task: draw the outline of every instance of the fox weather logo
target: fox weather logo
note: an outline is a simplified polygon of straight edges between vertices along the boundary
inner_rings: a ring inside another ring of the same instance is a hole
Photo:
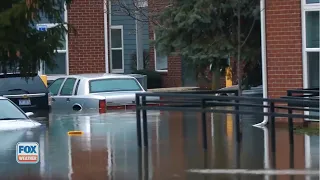
[[[16,161],[21,164],[37,164],[39,161],[39,144],[36,142],[18,142],[16,146]]]

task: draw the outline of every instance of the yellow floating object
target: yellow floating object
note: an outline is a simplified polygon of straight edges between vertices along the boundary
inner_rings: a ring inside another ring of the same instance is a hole
[[[231,87],[232,85],[232,69],[229,67],[227,67],[226,70],[226,87]]]
[[[46,86],[47,86],[47,76],[45,75],[40,75],[40,77]]]
[[[83,133],[83,131],[69,131],[68,134],[69,136],[78,135],[82,135]]]

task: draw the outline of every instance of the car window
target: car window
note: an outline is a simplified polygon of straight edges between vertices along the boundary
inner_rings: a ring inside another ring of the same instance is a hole
[[[49,89],[50,93],[53,95],[57,95],[61,86],[62,82],[63,84],[64,78],[60,78],[58,79],[57,79],[50,85],[48,89]]]
[[[75,89],[74,95],[77,95],[78,90],[80,82],[80,78],[77,82]]]
[[[23,77],[19,74],[9,74],[3,75],[5,74],[0,74],[0,95],[22,94],[29,94],[44,93],[48,93],[48,90],[46,86],[42,80],[39,76],[35,74],[30,77],[27,79]]]
[[[74,78],[68,78],[65,82],[61,90],[60,95],[72,95],[73,90],[75,82],[76,82],[76,79]]]
[[[135,79],[127,78],[118,78],[116,79],[105,79],[93,80],[89,81],[89,87],[90,93],[106,92],[123,91],[140,91],[142,90],[138,83]]]
[[[13,119],[27,119],[25,115],[12,103],[9,100],[5,99],[0,99],[0,120]]]

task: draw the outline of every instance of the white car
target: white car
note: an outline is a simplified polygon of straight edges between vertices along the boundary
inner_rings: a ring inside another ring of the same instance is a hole
[[[27,129],[34,128],[40,126],[41,124],[31,119],[28,117],[34,114],[31,112],[24,113],[19,107],[10,100],[4,97],[0,97],[0,131],[10,130],[14,130]]]
[[[111,110],[130,109],[135,107],[135,103],[136,93],[145,93],[146,91],[140,83],[136,78],[130,75],[116,74],[81,74],[75,75],[59,76],[48,88],[51,94],[51,107],[53,111],[59,109],[59,111],[64,110],[73,110],[77,111],[84,110],[99,110],[99,112],[105,112],[106,109]],[[159,97],[147,97],[146,100],[159,100]]]

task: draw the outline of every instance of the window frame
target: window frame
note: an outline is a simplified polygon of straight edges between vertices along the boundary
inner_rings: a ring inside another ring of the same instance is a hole
[[[123,30],[123,25],[119,25],[115,26],[111,26],[110,29],[110,38],[109,42],[110,46],[110,67],[111,73],[124,73],[124,40],[123,33],[124,35]],[[122,62],[122,68],[120,69],[113,69],[112,65],[113,61],[112,56],[112,51],[115,50],[121,50],[122,52],[122,59],[121,64]],[[113,48],[112,45],[112,30],[120,30],[121,32],[121,48]]]
[[[302,0],[301,3],[301,18],[302,38],[302,54],[303,78],[303,88],[308,88],[310,87],[309,78],[309,74],[308,69],[309,71],[308,56],[308,52],[319,52],[320,54],[320,45],[319,43],[319,48],[307,48],[307,42],[306,21],[306,12],[315,11],[319,11],[320,13],[320,3],[314,3],[308,4],[307,5],[306,0]],[[310,114],[309,111],[304,111],[305,116]],[[308,119],[309,121],[313,121],[312,119]]]
[[[81,79],[78,79],[76,83],[75,84],[73,95],[76,96],[78,93],[78,91]]]
[[[157,54],[156,50],[157,52],[155,45],[154,48],[154,57],[155,71],[158,72],[162,72],[167,73],[168,71],[168,62],[169,58],[170,57],[166,56],[167,60],[167,70],[161,70],[157,68]],[[155,41],[156,37],[156,33],[154,31],[154,37],[153,37]]]
[[[61,90],[64,83],[67,78],[58,78],[54,80],[48,88],[49,93],[51,93],[49,88],[58,80],[62,79],[62,83],[61,83],[59,88],[57,94],[54,95],[53,93],[52,96],[59,96]]]
[[[64,75],[69,75],[69,60],[68,41],[68,33],[66,33],[65,36],[65,49],[61,50],[57,50],[56,53],[65,53],[66,58],[65,61],[65,74],[50,74],[47,76]],[[37,72],[41,75],[46,75],[45,70],[45,64],[42,62],[40,62],[40,70]],[[37,24],[37,26],[47,26],[49,28],[53,27],[57,25],[57,23],[40,23],[42,24]],[[64,10],[64,20],[66,24],[68,21],[68,16],[66,2],[64,5],[65,12]],[[63,25],[67,28],[69,27],[67,25]]]
[[[310,86],[309,81],[309,77],[308,68],[309,70],[308,61],[308,56],[307,56],[309,52],[319,52],[320,54],[320,45],[319,48],[307,48],[307,42],[306,34],[307,36],[306,27],[306,12],[315,11],[316,11],[320,12],[320,3],[314,3],[308,4],[307,5],[306,0],[302,0],[301,3],[301,18],[302,24],[301,22],[302,30],[302,51],[303,77],[303,88],[309,88]]]
[[[77,78],[72,77],[68,77],[67,79],[66,77],[63,83],[60,88],[59,92],[59,96],[63,96],[61,97],[68,96],[73,96],[75,88],[75,86],[77,82]],[[65,84],[68,79],[75,79],[75,81],[72,87],[72,91],[71,94],[65,95],[66,94],[61,94],[61,92]]]

